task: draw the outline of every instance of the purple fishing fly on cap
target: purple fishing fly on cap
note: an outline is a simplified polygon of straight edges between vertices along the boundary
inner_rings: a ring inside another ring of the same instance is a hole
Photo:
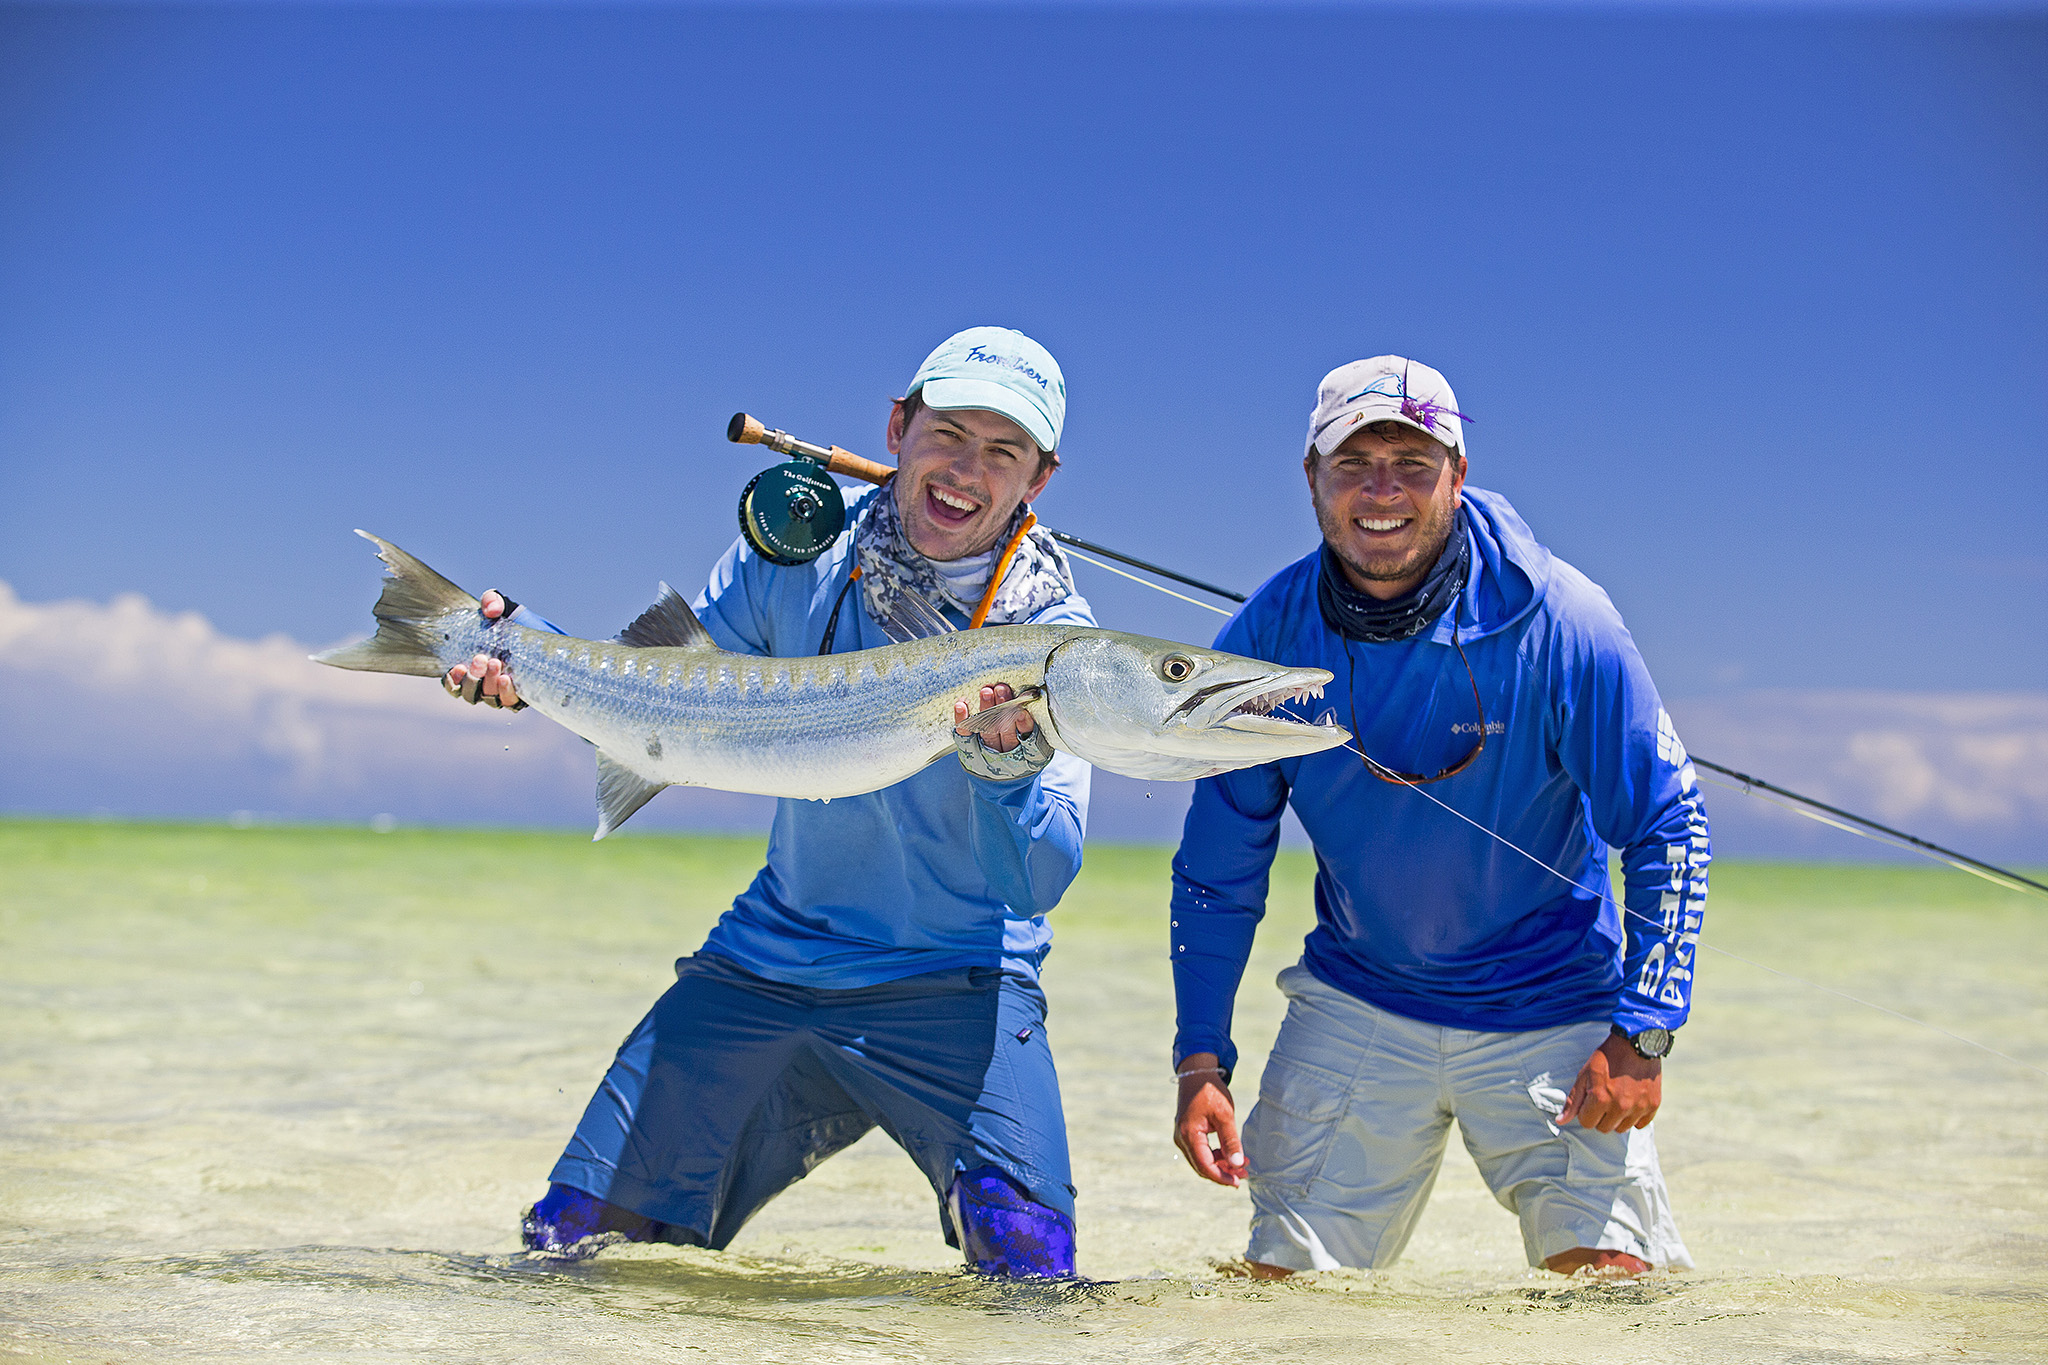
[[[1307,446],[1306,454],[1329,454],[1354,428],[1389,419],[1415,428],[1462,454],[1467,454],[1463,423],[1474,420],[1458,410],[1455,394],[1442,374],[1433,368],[1400,356],[1384,355],[1343,365],[1326,375],[1319,386]]]

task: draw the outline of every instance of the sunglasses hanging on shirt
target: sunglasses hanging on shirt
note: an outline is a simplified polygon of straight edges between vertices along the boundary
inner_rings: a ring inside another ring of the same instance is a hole
[[[1487,722],[1475,674],[1462,648],[1458,627],[1453,623],[1451,643],[1457,656],[1466,669],[1478,717],[1477,742],[1470,752],[1454,764],[1428,775],[1405,772],[1390,768],[1369,757],[1364,750],[1363,731],[1359,728],[1356,710],[1356,659],[1349,638],[1344,642],[1348,667],[1347,690],[1351,713],[1351,727],[1357,752],[1367,771],[1376,778],[1393,784],[1415,786],[1445,780],[1465,770],[1480,756],[1486,746]]]

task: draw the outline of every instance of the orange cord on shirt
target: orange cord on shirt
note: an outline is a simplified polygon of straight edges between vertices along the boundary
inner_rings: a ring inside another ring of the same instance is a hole
[[[1020,526],[996,561],[986,589],[971,619],[969,629],[982,627],[989,612],[998,588],[1019,546],[1026,535],[1036,524],[1035,513],[1027,512]]]

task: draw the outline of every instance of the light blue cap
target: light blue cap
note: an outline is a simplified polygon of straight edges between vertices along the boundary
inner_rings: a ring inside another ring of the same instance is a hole
[[[977,409],[995,412],[1017,423],[1043,451],[1056,451],[1062,430],[1066,400],[1063,374],[1050,352],[1018,330],[995,327],[974,327],[949,337],[925,359],[905,395],[922,391],[925,405],[940,410]]]

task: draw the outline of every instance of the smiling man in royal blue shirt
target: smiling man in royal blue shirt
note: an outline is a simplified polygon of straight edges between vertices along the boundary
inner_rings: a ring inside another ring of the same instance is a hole
[[[1202,780],[1173,869],[1172,945],[1179,1015],[1177,1143],[1198,1174],[1227,1186],[1249,1181],[1254,1210],[1247,1260],[1258,1274],[1389,1264],[1400,1255],[1429,1194],[1453,1120],[1497,1199],[1518,1215],[1531,1265],[1622,1274],[1691,1264],[1672,1217],[1649,1126],[1661,1102],[1661,1060],[1688,1013],[1710,838],[1694,772],[1625,627],[1603,590],[1541,546],[1504,497],[1466,486],[1464,418],[1443,375],[1401,357],[1383,356],[1335,369],[1320,385],[1304,462],[1324,544],[1265,584],[1218,637],[1217,647],[1287,665],[1329,668],[1337,720],[1353,729],[1356,745]],[[1282,811],[1291,804],[1315,845],[1317,923],[1299,964],[1280,974],[1290,1006],[1240,1143],[1232,1094],[1231,1007],[1261,915]],[[1619,907],[1606,897],[1609,846],[1620,850],[1626,887]]]

